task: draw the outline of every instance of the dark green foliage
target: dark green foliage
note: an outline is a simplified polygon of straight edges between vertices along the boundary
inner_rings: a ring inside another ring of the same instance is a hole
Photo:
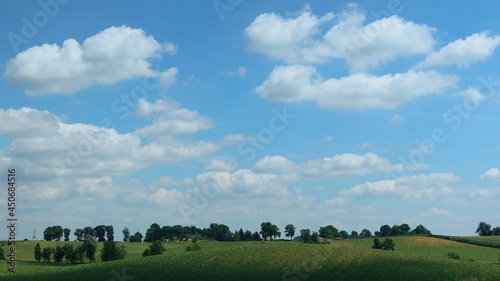
[[[319,232],[319,236],[324,238],[333,239],[339,237],[341,237],[341,235],[338,230],[338,229],[332,226],[332,225],[328,225],[324,227],[320,227]]]
[[[431,231],[427,229],[422,225],[418,225],[414,230],[410,231],[410,234],[423,234],[432,235]]]
[[[151,250],[151,255],[162,255],[165,250],[165,249],[162,244],[162,241],[158,240],[154,240],[156,241],[153,241],[152,245],[149,246]]]
[[[122,232],[124,236],[123,241],[125,242],[129,242],[130,234],[130,232],[128,228],[126,227],[125,227]]]
[[[162,230],[160,226],[156,223],[154,223],[149,227],[151,228],[147,229],[144,241],[147,242],[151,242],[156,240],[160,240],[162,235]],[[183,234],[183,230],[181,225],[180,229],[180,233],[176,236],[179,237]]]
[[[185,251],[200,251],[201,249],[201,248],[200,244],[194,244],[190,246],[186,246]]]
[[[71,230],[67,228],[64,228],[63,232],[64,234],[64,241],[69,241],[69,236],[71,232]]]
[[[47,248],[44,248],[42,252],[42,256],[41,256],[44,262],[45,261],[49,262],[51,261],[51,257],[53,252],[53,249],[50,247],[45,247]]]
[[[83,231],[83,235],[82,240],[83,240],[85,236],[89,235],[93,236],[91,235],[94,235],[94,229],[92,228],[93,227],[88,226],[84,227]]]
[[[480,222],[476,231],[476,233],[480,236],[489,236],[493,235],[493,231],[491,229],[491,225],[486,223],[487,222]]]
[[[253,240],[253,236],[251,231],[250,230],[246,230],[244,234],[245,238],[245,241],[251,241]]]
[[[260,234],[261,234],[263,239],[265,240],[268,238],[276,238],[276,236],[281,237],[281,232],[280,232],[278,227],[269,222],[264,222],[262,223],[261,224],[261,229]]]
[[[254,237],[252,237],[254,241],[260,241],[262,240],[261,237],[257,231],[255,231],[252,236]]]
[[[343,230],[339,232],[341,238],[346,239],[350,238],[349,237],[349,234],[345,231]]]
[[[103,247],[101,251],[101,259],[103,262],[115,260],[120,260],[124,258],[126,254],[125,246],[123,245],[119,245],[116,242],[108,240],[109,241],[104,242]]]
[[[294,239],[292,238],[294,237],[296,228],[295,227],[293,224],[288,224],[285,228],[285,234],[286,232],[285,236],[288,237],[290,237],[290,239]]]
[[[317,232],[313,232],[311,236],[311,241],[315,243],[319,243],[320,242],[319,238],[319,234]]]
[[[59,263],[62,261],[65,255],[63,248],[58,245],[57,245],[54,251],[53,257],[56,262]]]
[[[374,245],[371,247],[374,249],[382,249],[382,244],[379,238],[374,238]]]
[[[365,229],[363,229],[360,234],[362,237],[367,238],[368,238],[372,237],[372,235],[370,231],[371,230]]]
[[[359,234],[355,231],[353,230],[351,233],[350,238],[357,238]]]
[[[34,254],[35,260],[40,261],[42,257],[42,253],[41,248],[39,243],[37,243],[34,249]]]
[[[95,263],[95,253],[97,249],[97,242],[93,236],[87,235],[84,240],[82,247],[83,252],[89,259],[90,262],[94,261]]]
[[[112,225],[108,225],[110,226],[106,226],[106,236],[108,241],[114,241],[114,230]]]
[[[75,262],[74,257],[75,256],[74,249],[72,244],[66,244],[62,247],[62,251],[63,250],[66,263],[70,262],[73,263]]]
[[[394,251],[395,249],[395,245],[392,239],[390,238],[386,238],[382,244],[382,250],[390,250]]]
[[[143,236],[138,230],[135,234],[129,237],[129,241],[132,242],[141,242],[143,237]]]
[[[241,227],[238,233],[241,240],[242,241],[246,241],[246,238],[242,229]]]
[[[5,260],[5,254],[3,248],[0,247],[0,260]]]
[[[493,235],[500,235],[500,227],[495,227],[492,229]]]
[[[460,259],[460,258],[459,254],[458,254],[454,252],[448,252],[447,255],[450,259],[456,259],[456,260]]]
[[[74,233],[75,238],[76,236],[76,241],[83,241],[84,235],[84,230],[82,229],[76,229]]]
[[[151,256],[151,248],[150,250],[149,248],[145,250],[142,255],[145,256]]]
[[[310,241],[311,239],[311,233],[309,229],[301,229],[300,232],[300,239],[304,242]]]
[[[106,231],[106,226],[104,225],[97,225],[93,230],[94,235],[92,236],[96,237],[98,242],[103,242],[107,239],[105,239]]]
[[[382,237],[385,236],[389,236],[391,234],[392,230],[392,228],[388,225],[384,225],[380,227],[380,234]]]

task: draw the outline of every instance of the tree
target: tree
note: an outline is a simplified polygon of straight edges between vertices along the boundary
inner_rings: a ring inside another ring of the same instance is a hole
[[[208,236],[218,241],[231,241],[232,239],[231,235],[232,233],[229,228],[229,227],[223,224],[212,223],[211,222],[210,227],[207,231],[208,232]]]
[[[280,232],[278,227],[277,226],[273,224],[271,227],[271,235],[273,238],[274,241],[276,238],[276,236],[281,237],[281,232]]]
[[[63,260],[65,253],[63,249],[58,245],[57,245],[54,251],[54,256],[53,254],[54,260],[58,263],[59,263]]]
[[[392,228],[388,225],[384,225],[380,227],[380,230],[381,236],[389,236],[391,234]]]
[[[83,245],[80,245],[76,247],[74,251],[74,254],[72,263],[77,261],[82,262],[83,262],[84,256],[84,249]]]
[[[343,230],[338,233],[341,235],[342,239],[348,239],[349,237],[348,233],[345,231]]]
[[[319,236],[318,232],[313,232],[311,236],[311,241],[313,241],[315,243],[319,243]]]
[[[355,239],[356,238],[357,238],[359,234],[357,232],[353,230],[351,233],[350,237]]]
[[[151,255],[162,255],[165,250],[165,248],[163,246],[161,241],[160,240],[156,240],[149,246],[151,251]]]
[[[104,242],[105,240],[106,230],[106,226],[104,225],[97,225],[93,230],[93,236],[98,239],[98,242]]]
[[[244,234],[245,238],[245,241],[252,241],[253,239],[252,232],[250,230],[246,230]]]
[[[50,262],[51,260],[51,258],[53,250],[51,247],[47,247],[43,249],[42,254],[42,259],[45,261]]]
[[[82,242],[84,238],[84,237],[88,235],[94,236],[92,235],[94,235],[94,229],[92,227],[88,226],[84,227],[83,231],[83,235]]]
[[[74,263],[75,261],[75,252],[72,244],[65,244],[62,248],[65,258],[67,264],[69,262]]]
[[[110,226],[106,226],[106,232],[107,240],[110,241],[114,241],[114,230],[112,225],[108,225]]]
[[[130,234],[130,232],[128,228],[126,227],[125,227],[122,232],[124,236],[123,241],[125,242],[129,242]]]
[[[69,235],[71,234],[71,230],[67,228],[64,228],[63,232],[64,234],[64,241],[69,241]]]
[[[238,231],[236,230],[234,234],[234,241],[241,241],[241,238]]]
[[[261,235],[264,240],[267,240],[268,236],[270,238],[272,235],[272,224],[269,222],[265,222],[261,223],[261,229],[260,233]]]
[[[261,237],[257,231],[255,231],[252,236],[252,239],[255,241],[261,241]]]
[[[155,240],[160,240],[161,238],[161,226],[156,223],[154,223],[150,226],[151,227],[147,229],[144,241],[147,242],[152,242]],[[177,234],[176,232],[176,237],[180,237],[183,233],[182,225],[181,227],[180,225],[180,232],[179,230]]]
[[[426,229],[423,225],[419,224],[421,225],[418,225],[415,229],[410,232],[411,233],[413,232],[415,234],[425,234],[430,235],[432,234],[430,230]]]
[[[381,232],[377,231],[375,231],[374,234],[375,237],[381,237]]]
[[[5,259],[5,254],[3,249],[4,248],[0,247],[0,260],[5,260],[6,258]]]
[[[40,261],[42,256],[41,248],[39,243],[37,243],[34,249],[34,254],[35,260]]]
[[[83,248],[82,249],[84,253],[89,259],[90,262],[94,261],[95,263],[95,253],[97,249],[97,243],[96,239],[92,236],[90,235],[86,235],[82,246]]]
[[[394,250],[395,245],[392,239],[390,238],[386,238],[382,244],[382,249],[385,250],[390,250],[394,251],[395,249]]]
[[[391,235],[395,236],[403,234],[402,233],[402,231],[399,225],[394,225],[391,230],[390,236]]]
[[[63,226],[53,226],[52,229],[53,237],[55,241],[60,241],[60,240],[63,235],[64,231],[62,227]]]
[[[293,224],[288,224],[285,228],[285,237],[290,237],[291,240],[293,240],[293,236],[295,235],[295,231],[296,229]]]
[[[320,227],[319,232],[319,236],[324,238],[333,239],[338,237],[342,237],[337,228],[336,228],[331,225],[328,225],[324,227]]]
[[[241,241],[245,241],[246,239],[246,238],[242,229],[241,227],[238,233],[241,240]]]
[[[84,234],[84,230],[82,229],[76,229],[74,233],[75,238],[76,236],[76,241],[83,241]]]
[[[129,237],[129,241],[132,242],[141,242],[143,237],[143,236],[138,230],[135,234]]]
[[[303,242],[306,242],[311,240],[311,231],[308,229],[301,229],[300,232],[300,237]]]
[[[403,235],[404,235],[408,234],[411,228],[408,224],[405,223],[405,224],[400,225],[400,228]]]
[[[371,247],[374,249],[382,249],[382,244],[380,240],[378,239],[380,238],[374,238],[374,245]]]
[[[44,240],[48,241],[52,241],[54,236],[53,235],[53,228],[49,226],[50,227],[47,227],[44,231],[43,236],[44,234]]]
[[[370,231],[371,230],[365,229],[363,229],[360,234],[362,237],[367,238],[368,238],[372,237],[372,235]]]
[[[104,242],[103,247],[101,250],[101,259],[103,262],[115,260],[120,260],[124,258],[126,253],[125,246],[123,245],[119,245],[115,242],[111,240],[108,239],[108,241]]]
[[[500,235],[500,227],[495,227],[492,229],[493,235]]]
[[[476,234],[477,232],[479,236],[489,236],[493,234],[493,233],[491,229],[491,225],[486,223],[487,222],[480,222],[476,231]]]

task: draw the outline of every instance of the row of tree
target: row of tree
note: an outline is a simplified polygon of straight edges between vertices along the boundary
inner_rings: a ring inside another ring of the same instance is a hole
[[[477,229],[475,233],[476,233],[480,236],[485,236],[500,235],[500,227],[496,227],[492,228],[491,225],[485,222],[480,222]]]

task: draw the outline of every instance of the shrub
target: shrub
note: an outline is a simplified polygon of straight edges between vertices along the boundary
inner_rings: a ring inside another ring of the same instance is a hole
[[[371,247],[374,249],[382,249],[382,244],[379,239],[380,238],[374,238],[374,245]]]
[[[118,245],[116,242],[107,240],[109,241],[105,241],[103,247],[101,251],[101,260],[104,262],[114,260],[120,260],[124,258],[126,253],[125,246],[123,245]]]
[[[145,256],[151,256],[151,248],[150,250],[149,248],[145,250],[142,255]]]
[[[42,256],[41,248],[39,243],[37,243],[34,249],[34,256],[37,261],[40,261]]]
[[[456,260],[460,259],[460,258],[459,254],[458,254],[454,252],[448,252],[447,256],[451,259],[456,259]]]
[[[158,240],[154,240],[156,241],[153,241],[152,245],[149,246],[151,250],[151,255],[161,255],[165,250],[165,249],[162,244],[162,241]]]
[[[194,244],[192,247],[193,251],[197,251],[201,250],[201,248],[200,244]]]
[[[44,248],[42,252],[42,256],[41,256],[44,262],[45,261],[51,262],[51,258],[53,250],[51,247],[47,247],[45,248]]]
[[[64,257],[65,253],[63,249],[58,245],[57,245],[54,251],[54,260],[58,263],[62,261]]]
[[[394,251],[395,249],[395,245],[392,239],[390,238],[386,238],[382,244],[382,249],[385,250],[390,250]]]
[[[87,235],[84,240],[82,247],[83,251],[91,263],[93,260],[95,263],[95,253],[97,249],[97,242],[95,238],[93,236]]]
[[[185,247],[185,251],[192,251],[192,247],[188,245],[188,246]]]
[[[83,245],[80,245],[76,247],[74,251],[74,254],[72,263],[79,261],[79,262],[83,262],[84,256],[84,250]]]
[[[3,248],[0,247],[0,260],[5,260],[5,254]]]

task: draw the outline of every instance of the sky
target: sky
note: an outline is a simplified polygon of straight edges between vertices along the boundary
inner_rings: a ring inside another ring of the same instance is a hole
[[[7,224],[7,170],[16,169],[16,196],[17,238],[31,238],[35,229],[40,240],[46,226],[60,225],[73,231],[86,226],[114,225],[116,240],[120,240],[123,227],[144,233],[150,225],[195,225],[203,229],[213,222],[225,224],[233,231],[241,228],[258,231],[262,222],[270,221],[281,229],[290,223],[299,229],[316,230],[330,224],[345,231],[378,230],[381,225],[422,224],[436,234],[473,235],[480,220],[499,226],[500,168],[499,100],[500,23],[497,19],[498,2],[389,0],[385,1],[250,1],[246,0],[184,1],[83,1],[60,0],[20,1],[7,0],[0,3],[0,59],[2,75],[0,82],[0,172],[5,189],[0,197],[0,220]],[[5,226],[0,230],[0,240],[8,239]]]

